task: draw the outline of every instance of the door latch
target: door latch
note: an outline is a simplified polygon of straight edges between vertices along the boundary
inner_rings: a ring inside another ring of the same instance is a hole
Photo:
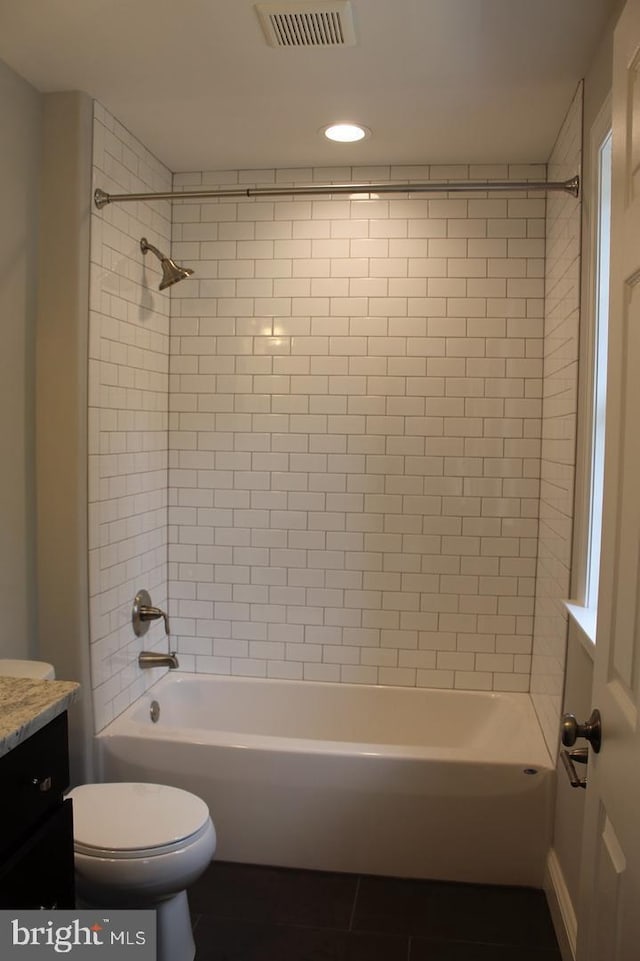
[[[571,786],[584,789],[587,785],[587,777],[580,777],[575,767],[575,763],[588,764],[588,748],[579,748],[572,751],[562,750],[560,753],[561,759],[569,778]]]

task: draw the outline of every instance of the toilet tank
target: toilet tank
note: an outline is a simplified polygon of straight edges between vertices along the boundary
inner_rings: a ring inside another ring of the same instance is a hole
[[[36,680],[55,680],[55,671],[53,666],[49,663],[43,661],[33,660],[11,659],[0,659],[0,676],[30,678]]]

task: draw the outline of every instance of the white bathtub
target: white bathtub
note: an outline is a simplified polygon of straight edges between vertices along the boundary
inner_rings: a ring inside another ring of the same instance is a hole
[[[181,787],[200,795],[209,805],[218,835],[218,859],[373,874],[541,886],[549,839],[553,768],[528,695],[396,688],[181,674],[168,674],[97,736],[104,780],[155,781]],[[150,705],[155,699],[161,707],[158,723],[150,721]]]

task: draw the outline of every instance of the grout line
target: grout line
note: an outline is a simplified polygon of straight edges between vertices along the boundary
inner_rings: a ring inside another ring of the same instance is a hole
[[[356,907],[359,891],[360,890],[361,876],[358,876],[356,886],[353,902],[348,929],[350,933],[353,929],[353,924],[355,916]]]

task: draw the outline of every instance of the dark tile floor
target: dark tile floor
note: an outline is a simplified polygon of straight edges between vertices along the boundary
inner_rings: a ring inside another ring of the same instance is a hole
[[[539,890],[338,874],[215,862],[189,892],[198,961],[561,961],[544,895]]]

